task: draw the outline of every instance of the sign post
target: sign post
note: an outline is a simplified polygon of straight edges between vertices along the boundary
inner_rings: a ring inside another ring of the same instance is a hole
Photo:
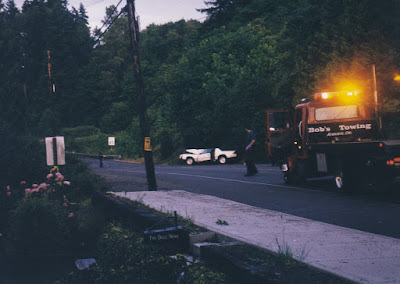
[[[47,137],[45,138],[46,150],[46,155],[47,165],[50,166],[61,165],[65,165],[65,148],[64,137],[62,136],[58,136],[54,137]]]
[[[115,146],[115,137],[108,137],[108,144],[111,148],[110,147],[110,151],[112,151],[112,146]]]

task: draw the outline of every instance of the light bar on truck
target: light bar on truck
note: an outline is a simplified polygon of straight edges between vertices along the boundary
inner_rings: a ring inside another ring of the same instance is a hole
[[[341,92],[323,92],[314,94],[314,99],[317,100],[322,100],[335,98],[354,97],[358,95],[359,91],[345,91]]]

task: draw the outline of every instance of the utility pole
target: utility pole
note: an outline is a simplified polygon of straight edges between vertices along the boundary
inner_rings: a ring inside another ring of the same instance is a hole
[[[24,56],[24,63],[23,67],[24,71],[24,80],[23,87],[25,106],[25,135],[30,136],[31,136],[31,132],[29,126],[29,120],[28,103],[28,98],[26,82],[26,78],[25,63],[25,53]]]
[[[382,119],[381,119],[379,106],[377,89],[376,76],[375,68],[375,64],[372,65],[373,84],[374,105],[374,110],[376,119],[377,119],[379,130],[382,131]]]
[[[143,141],[143,151],[144,155],[147,179],[148,187],[148,191],[156,191],[157,189],[154,167],[152,151],[150,141],[150,133],[147,118],[146,103],[140,65],[138,37],[139,34],[137,22],[135,16],[135,11],[134,0],[127,0],[128,15],[129,23],[129,30],[131,42],[134,72],[136,83],[136,87],[138,107],[140,125]]]
[[[54,108],[55,104],[55,100],[53,92],[52,76],[51,69],[51,54],[49,50],[47,51],[48,63],[48,67],[49,87],[50,104],[51,118],[51,126],[53,138],[53,153],[54,165],[58,165],[57,156],[57,151],[56,130],[55,112]]]
[[[50,102],[51,120],[51,124],[52,134],[55,138],[56,134],[56,129],[55,112],[54,108],[55,102],[55,100],[53,92],[52,75],[51,70],[51,57],[49,49],[47,52],[48,62],[48,67],[49,87],[49,92]]]

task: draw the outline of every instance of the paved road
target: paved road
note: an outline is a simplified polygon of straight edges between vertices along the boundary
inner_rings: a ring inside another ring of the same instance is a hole
[[[335,192],[331,179],[319,179],[309,180],[304,187],[297,187],[287,186],[283,184],[281,173],[278,168],[267,165],[258,165],[259,175],[252,177],[244,177],[245,166],[238,164],[220,165],[170,166],[156,165],[156,177],[159,190],[181,190],[215,196],[262,208],[268,209],[323,222],[388,236],[400,238],[400,184],[395,184],[393,192],[379,193],[360,193],[344,194]],[[147,190],[147,185],[144,164],[133,164],[108,160],[104,162],[104,168],[100,168],[97,160],[87,160],[94,172],[105,177],[110,184],[110,191],[140,191]]]

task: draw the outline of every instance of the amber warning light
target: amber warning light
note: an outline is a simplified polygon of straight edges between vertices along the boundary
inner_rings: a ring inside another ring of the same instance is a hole
[[[359,91],[347,91],[345,92],[325,92],[317,93],[314,95],[314,99],[317,100],[323,100],[335,98],[355,97],[359,94]]]

